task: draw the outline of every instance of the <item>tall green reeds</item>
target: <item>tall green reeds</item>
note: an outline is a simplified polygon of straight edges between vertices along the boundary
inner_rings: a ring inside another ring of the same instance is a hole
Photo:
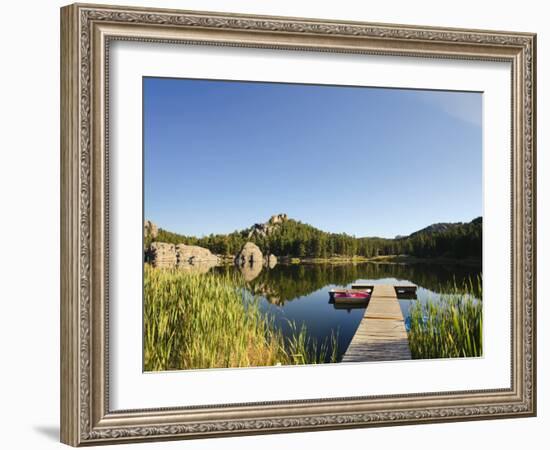
[[[482,356],[483,345],[482,336],[482,311],[483,313],[481,278],[474,282],[470,282],[459,289],[455,287],[451,293],[442,294],[438,302],[430,300],[425,304],[418,302],[413,305],[410,310],[410,328],[408,336],[412,355],[414,359],[465,357],[473,357]]]
[[[305,326],[299,329],[294,325],[292,337],[285,338],[279,328],[275,327],[273,319],[260,311],[258,299],[251,296],[244,287],[244,282],[235,276],[214,274],[196,274],[175,270],[156,269],[146,265],[144,271],[144,367],[146,371],[210,368],[263,366],[268,365],[310,364],[327,360],[326,347],[317,348],[317,344],[309,338]],[[334,350],[329,361],[336,361],[336,354]]]
[[[337,362],[338,350],[338,331],[331,333],[330,339],[327,338],[320,343],[308,336],[307,329],[303,323],[299,329],[295,323],[289,320],[289,324],[291,332],[290,336],[286,340],[286,352],[291,358],[293,364],[308,364],[328,361],[333,362]]]

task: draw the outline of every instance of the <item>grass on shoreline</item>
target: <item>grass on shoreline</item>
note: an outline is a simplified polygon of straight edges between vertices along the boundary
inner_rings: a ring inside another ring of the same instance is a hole
[[[427,257],[423,258],[409,255],[384,255],[367,257],[359,256],[353,256],[349,257],[341,256],[336,256],[325,258],[314,258],[310,257],[306,258],[296,258],[298,263],[306,263],[315,264],[319,263],[334,264],[360,263],[364,262],[381,263],[410,264],[420,264],[424,263],[429,264],[456,264],[472,266],[477,266],[481,263],[480,259],[472,258],[456,258],[440,256],[436,257]]]
[[[293,265],[302,264],[327,264],[334,265],[367,263],[365,262],[376,263],[399,264],[453,264],[477,267],[481,265],[481,260],[476,258],[456,258],[440,256],[438,257],[428,257],[422,258],[409,255],[394,255],[384,255],[367,257],[363,256],[347,256],[337,255],[329,257],[302,257],[278,256],[278,264],[289,264]],[[234,257],[221,256],[223,265],[233,265],[234,261]]]
[[[308,337],[305,325],[299,328],[293,323],[293,335],[289,338],[284,337],[271,318],[260,311],[258,298],[254,298],[245,290],[243,281],[236,276],[209,274],[193,274],[176,270],[156,269],[145,264],[144,273],[144,370],[149,371],[212,368],[245,367],[275,365],[311,364],[324,362],[328,359],[332,362],[336,362],[336,351],[328,355],[329,346],[326,341],[320,344]],[[336,337],[332,336],[332,348],[336,348]]]
[[[271,317],[260,310],[258,298],[254,298],[245,288],[245,283],[237,274],[189,273],[178,270],[157,269],[144,265],[144,370],[149,371],[310,364],[337,361],[337,335],[320,343],[309,337],[306,327],[290,322],[290,335],[284,336]],[[455,287],[441,296],[439,302],[415,302],[410,311],[409,345],[414,359],[470,357],[482,356],[482,296],[481,280],[459,289]]]
[[[482,356],[483,345],[482,334],[482,316],[483,312],[481,278],[475,283],[471,283],[459,290],[456,286],[453,293],[442,294],[439,302],[428,301],[425,305],[417,301],[410,309],[411,319],[410,330],[408,334],[410,347],[413,359],[472,357]]]

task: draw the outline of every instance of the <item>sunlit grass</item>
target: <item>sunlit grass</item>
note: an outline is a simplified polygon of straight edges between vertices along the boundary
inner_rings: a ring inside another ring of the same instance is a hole
[[[144,272],[144,365],[146,371],[210,368],[245,367],[273,365],[311,364],[328,361],[335,362],[337,355],[337,338],[332,336],[331,355],[326,341],[320,345],[308,336],[306,326],[298,327],[291,322],[292,335],[285,338],[280,329],[276,327],[272,317],[261,312],[258,299],[253,297],[244,287],[244,281],[236,275],[194,274],[177,270],[155,269],[146,264]]]
[[[418,302],[413,305],[410,310],[410,330],[408,335],[411,352],[414,359],[466,357],[475,357],[482,356],[483,345],[482,332],[482,282],[480,278],[475,282],[471,282],[459,288],[455,286],[450,293],[442,294],[438,302],[429,301],[425,304]]]

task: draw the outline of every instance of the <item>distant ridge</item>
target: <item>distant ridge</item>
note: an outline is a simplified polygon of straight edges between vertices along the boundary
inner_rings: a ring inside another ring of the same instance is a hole
[[[247,241],[257,245],[263,253],[294,258],[315,258],[322,259],[343,256],[348,257],[359,256],[368,258],[389,255],[407,255],[422,258],[432,258],[439,257],[460,259],[469,258],[481,261],[482,243],[482,217],[476,218],[470,222],[461,222],[453,223],[445,222],[432,224],[407,236],[398,236],[394,238],[358,237],[342,233],[332,233],[323,231],[311,225],[289,218],[287,214],[282,213],[274,215],[265,223],[257,223],[248,228],[227,233],[199,237],[182,235],[158,228],[158,236],[146,235],[144,242],[145,247],[155,241],[176,244],[197,245],[208,249],[216,255],[236,255]],[[149,223],[149,228],[154,228],[154,224]]]
[[[459,229],[469,225],[477,225],[482,223],[482,217],[478,217],[469,222],[459,222],[435,223],[430,225],[424,228],[414,232],[407,236],[399,236],[395,239],[401,239],[409,237],[409,238],[420,235],[431,235]]]

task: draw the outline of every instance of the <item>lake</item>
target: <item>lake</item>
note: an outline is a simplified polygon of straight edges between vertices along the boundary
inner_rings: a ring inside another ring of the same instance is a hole
[[[331,334],[337,333],[338,359],[344,354],[364,314],[365,307],[345,308],[341,309],[330,302],[329,291],[334,288],[349,287],[355,283],[372,284],[414,284],[418,286],[416,299],[399,299],[405,321],[409,316],[409,308],[412,302],[438,301],[441,294],[447,292],[453,284],[460,286],[469,279],[476,280],[481,274],[481,268],[461,265],[425,264],[357,263],[359,264],[292,264],[286,265],[280,264],[271,269],[256,267],[247,273],[243,273],[251,292],[259,297],[262,310],[274,317],[275,323],[287,335],[291,333],[289,321],[294,322],[298,328],[305,324],[309,335],[319,343],[326,341],[330,349]],[[215,271],[240,270],[231,266],[214,268]]]

